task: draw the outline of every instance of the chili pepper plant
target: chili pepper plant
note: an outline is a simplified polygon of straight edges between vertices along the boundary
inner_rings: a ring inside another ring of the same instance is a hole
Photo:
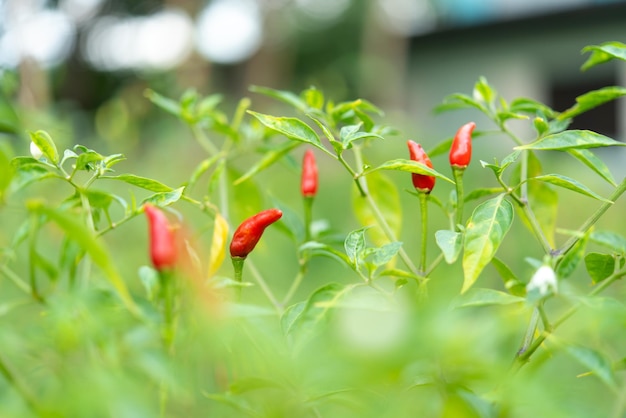
[[[626,247],[621,196],[626,190],[626,179],[616,179],[603,157],[608,146],[616,154],[625,144],[597,132],[568,128],[579,115],[626,95],[626,87],[610,86],[583,94],[568,109],[555,109],[531,98],[503,98],[485,78],[479,78],[470,94],[451,94],[437,109],[445,119],[449,111],[462,109],[469,119],[442,138],[420,137],[414,130],[388,127],[383,111],[366,99],[335,102],[316,87],[295,93],[254,85],[230,115],[218,94],[203,97],[189,90],[178,100],[148,89],[145,99],[180,124],[176,147],[193,149],[193,167],[170,154],[166,164],[176,166],[187,180],[177,183],[136,172],[122,154],[101,153],[82,144],[59,149],[64,140],[44,130],[29,131],[24,141],[7,118],[0,156],[2,215],[0,278],[0,416],[7,417],[506,417],[623,417],[626,413],[626,311],[624,286]],[[626,61],[626,44],[610,42],[585,48],[585,71],[612,60]],[[271,99],[266,109],[255,106],[255,98]]]

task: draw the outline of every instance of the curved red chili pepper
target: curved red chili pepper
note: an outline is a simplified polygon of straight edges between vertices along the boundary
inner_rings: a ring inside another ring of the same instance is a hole
[[[149,204],[145,204],[144,209],[148,219],[150,235],[150,254],[153,265],[158,271],[173,268],[177,261],[178,256],[177,251],[176,238],[174,233],[170,226],[167,218],[161,210]]]
[[[409,139],[407,143],[409,150],[411,160],[421,163],[430,168],[433,168],[431,160],[421,146],[421,145]],[[412,181],[414,186],[419,192],[430,193],[434,187],[436,179],[434,176],[425,175],[416,173],[412,173]]]
[[[450,165],[459,168],[465,168],[470,164],[472,149],[472,133],[476,125],[474,122],[470,122],[460,127],[455,136],[450,150],[449,157]]]
[[[301,192],[304,197],[313,197],[316,195],[318,186],[318,172],[316,164],[315,156],[312,150],[308,149],[305,153],[303,158],[301,182]]]
[[[243,221],[235,231],[230,246],[230,253],[232,258],[245,258],[253,250],[260,239],[266,227],[282,218],[282,212],[278,209],[267,209]]]

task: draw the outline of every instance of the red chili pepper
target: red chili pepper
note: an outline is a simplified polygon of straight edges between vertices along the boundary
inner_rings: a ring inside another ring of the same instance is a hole
[[[245,258],[253,250],[260,239],[266,227],[282,218],[282,212],[278,209],[267,209],[243,221],[235,231],[230,246],[230,253],[232,258]]]
[[[303,160],[302,168],[301,185],[301,192],[303,196],[308,198],[316,196],[318,185],[318,172],[315,159],[315,156],[312,150],[309,149],[305,152]]]
[[[407,143],[409,150],[411,160],[421,163],[430,168],[433,168],[432,163],[428,156],[421,146],[421,145],[409,139]],[[419,192],[426,193],[430,193],[434,187],[436,178],[432,176],[415,173],[412,173],[412,181],[414,186]]]
[[[476,125],[473,121],[462,126],[457,132],[452,143],[449,155],[450,166],[459,168],[465,168],[470,164],[472,149],[472,133]]]
[[[149,223],[150,237],[150,254],[153,265],[158,271],[173,268],[177,261],[177,251],[176,238],[174,233],[170,226],[166,216],[161,210],[147,203],[144,208]]]

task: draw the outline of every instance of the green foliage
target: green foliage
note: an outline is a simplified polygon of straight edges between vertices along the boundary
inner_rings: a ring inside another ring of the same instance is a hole
[[[411,416],[489,417],[550,415],[557,404],[562,416],[623,416],[623,320],[626,309],[619,297],[608,292],[626,273],[626,239],[615,229],[594,229],[607,211],[617,206],[626,187],[592,149],[625,144],[589,130],[567,130],[571,119],[626,94],[624,87],[611,86],[584,94],[562,113],[529,98],[505,99],[481,76],[470,94],[455,93],[436,110],[472,109],[486,116],[492,125],[474,133],[482,142],[498,136],[511,147],[505,157],[472,162],[469,170],[431,168],[400,156],[370,165],[398,130],[379,123],[384,112],[364,98],[336,103],[315,86],[296,93],[255,86],[251,90],[289,107],[284,117],[261,112],[249,98],[240,99],[231,116],[222,109],[223,97],[187,90],[177,100],[148,89],[145,95],[155,106],[181,121],[203,152],[194,163],[166,161],[187,170],[178,184],[128,172],[114,172],[125,160],[124,154],[104,154],[80,144],[63,150],[47,131],[29,132],[33,157],[2,142],[0,149],[0,200],[6,228],[0,236],[0,322],[0,416],[58,417],[248,416],[255,417],[396,417]],[[156,241],[136,219],[147,203],[158,207],[169,224],[160,234],[176,236],[177,267],[169,269],[123,256]],[[238,223],[270,205],[282,210],[282,219],[268,229],[250,256],[225,263],[229,240]],[[320,193],[314,197],[298,196],[299,158],[303,147],[315,148],[320,158]],[[626,57],[624,44],[611,42],[585,48],[590,54],[582,69]],[[441,179],[430,195],[412,191],[403,197],[395,179],[416,173]],[[584,178],[560,173],[547,153],[570,155],[590,170]],[[16,133],[20,115],[3,97],[0,101],[0,132]],[[522,139],[509,130],[509,122],[525,123],[535,135]],[[452,131],[429,151],[431,157],[449,152]],[[331,205],[320,205],[330,186],[342,189]],[[492,182],[463,181],[482,168]],[[589,207],[590,214],[570,208]]]

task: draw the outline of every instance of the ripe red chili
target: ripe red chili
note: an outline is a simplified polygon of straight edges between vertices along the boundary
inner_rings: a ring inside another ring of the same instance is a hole
[[[170,226],[166,216],[161,210],[147,203],[144,208],[149,223],[150,239],[150,254],[153,265],[158,271],[173,268],[177,260],[177,251],[176,238],[174,233]]]
[[[232,258],[245,258],[253,250],[260,239],[266,227],[282,218],[282,212],[278,209],[267,209],[243,221],[235,231],[230,246],[230,253]]]
[[[309,149],[305,153],[303,158],[301,182],[301,192],[304,197],[313,197],[316,195],[318,186],[318,172],[316,164],[315,157],[313,151]]]
[[[450,150],[449,157],[450,165],[459,168],[465,168],[470,164],[472,149],[472,133],[476,125],[474,122],[470,122],[460,127],[455,136]]]
[[[430,168],[433,168],[431,160],[421,146],[421,145],[409,139],[407,143],[409,150],[411,160],[421,163]],[[419,192],[430,193],[434,187],[436,178],[432,176],[415,173],[412,173],[412,181],[414,186]]]

